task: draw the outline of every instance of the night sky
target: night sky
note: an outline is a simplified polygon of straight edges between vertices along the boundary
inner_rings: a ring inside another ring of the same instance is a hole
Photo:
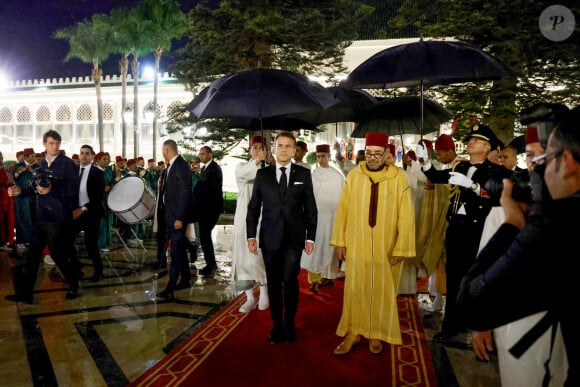
[[[137,0],[0,0],[0,72],[9,80],[22,80],[77,76],[86,76],[91,74],[91,65],[84,63],[77,59],[71,59],[68,63],[63,63],[68,51],[68,45],[66,41],[52,38],[53,32],[60,28],[70,26],[79,21],[90,19],[93,13],[108,13],[111,9],[125,6],[129,7],[135,4]],[[111,57],[103,64],[104,74],[118,74],[118,59],[116,55]],[[141,64],[153,63],[152,55],[140,59]]]

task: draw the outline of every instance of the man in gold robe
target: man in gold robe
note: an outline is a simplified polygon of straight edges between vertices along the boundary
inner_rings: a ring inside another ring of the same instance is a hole
[[[348,174],[336,214],[330,245],[336,246],[339,259],[343,260],[348,274],[345,279],[343,308],[341,317],[336,333],[345,339],[333,352],[338,355],[346,354],[359,342],[361,335],[369,340],[369,350],[373,353],[380,353],[382,349],[382,341],[392,344],[402,344],[397,305],[397,291],[403,259],[415,258],[415,220],[412,194],[403,170],[393,165],[387,165],[385,161],[388,150],[388,135],[381,133],[367,133],[365,147],[365,160]]]

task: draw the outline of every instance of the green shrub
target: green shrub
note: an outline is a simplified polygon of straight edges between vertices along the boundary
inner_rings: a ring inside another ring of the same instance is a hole
[[[224,212],[233,214],[235,213],[237,198],[237,193],[235,192],[224,192]]]

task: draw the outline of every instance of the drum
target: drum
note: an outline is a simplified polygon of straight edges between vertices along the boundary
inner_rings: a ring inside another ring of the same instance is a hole
[[[147,218],[153,214],[156,204],[155,196],[151,189],[147,187],[145,181],[139,177],[135,176],[129,176],[122,179],[114,185],[108,195],[107,202],[109,208],[124,222],[128,224],[135,224]]]

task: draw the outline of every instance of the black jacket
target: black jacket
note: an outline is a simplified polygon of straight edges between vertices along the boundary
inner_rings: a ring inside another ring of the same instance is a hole
[[[489,330],[541,311],[548,311],[554,323],[560,323],[569,363],[567,386],[580,386],[580,332],[576,326],[575,309],[569,302],[568,296],[577,292],[578,275],[580,271],[580,255],[576,244],[578,237],[578,219],[580,219],[580,192],[567,198],[553,201],[538,206],[529,214],[526,225],[520,232],[514,225],[503,224],[481,252],[476,262],[463,279],[457,299],[458,307],[467,327],[476,330]]]

